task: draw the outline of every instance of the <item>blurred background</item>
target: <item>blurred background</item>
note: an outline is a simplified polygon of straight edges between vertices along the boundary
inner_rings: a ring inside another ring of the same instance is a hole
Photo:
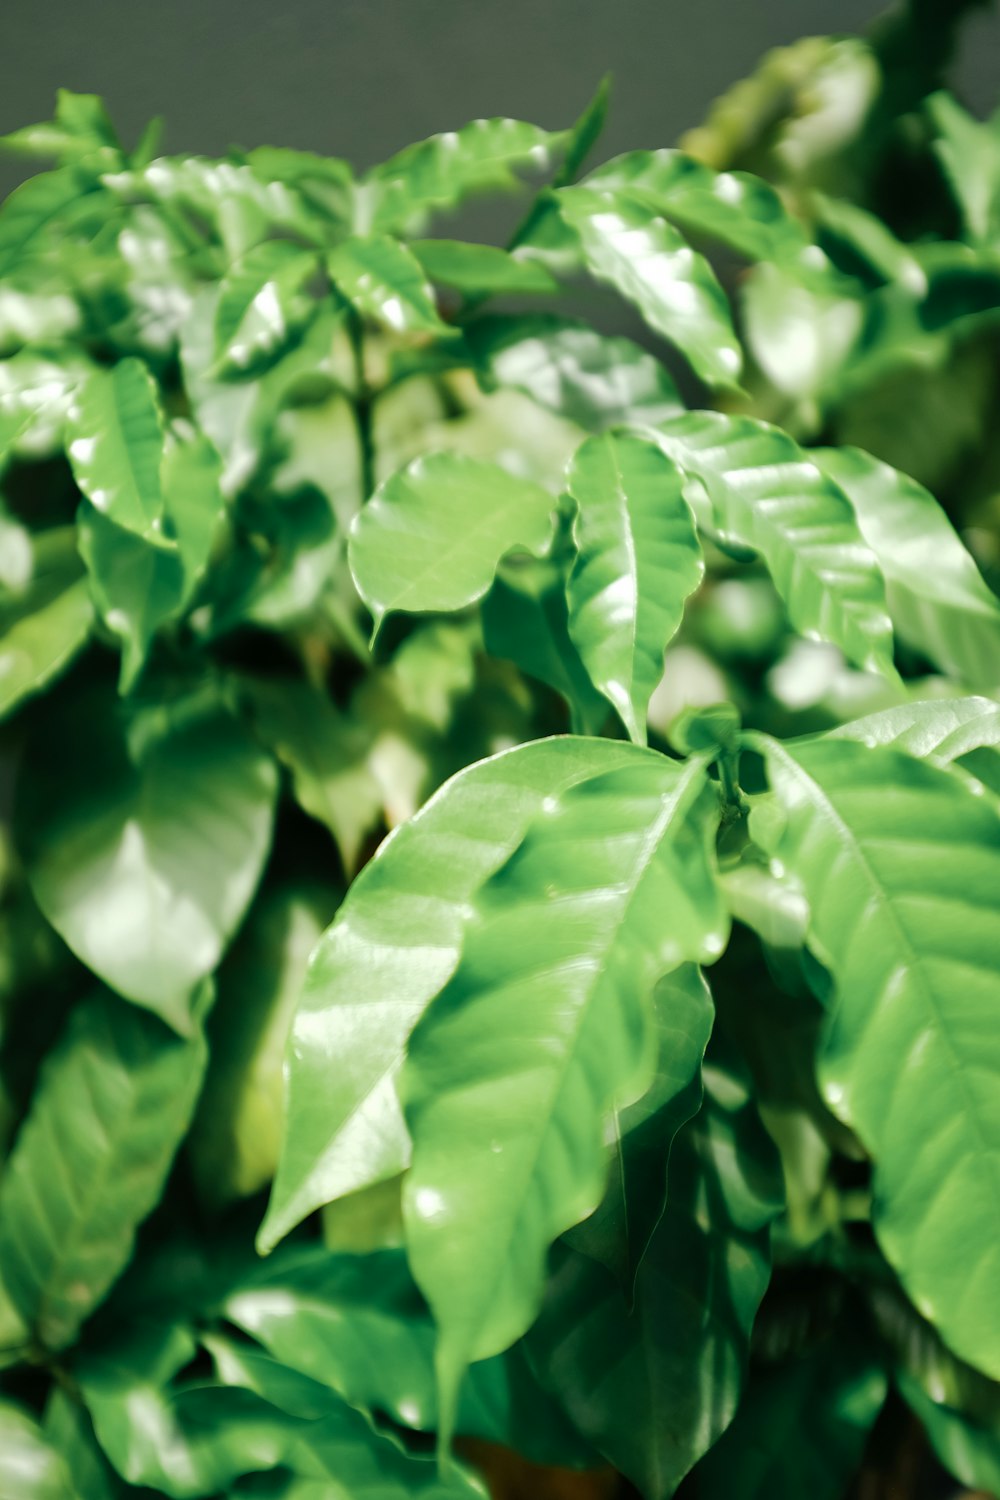
[[[703,117],[712,98],[750,71],[763,52],[809,34],[864,30],[886,7],[876,0],[477,0],[246,0],[0,0],[0,53],[5,63],[0,106],[0,133],[50,116],[56,87],[103,94],[124,140],[134,139],[152,115],[166,115],[165,151],[219,154],[231,145],[277,144],[344,156],[363,168],[414,140],[478,116],[511,115],[552,127],[565,125],[580,112],[601,76],[611,70],[617,87],[600,158],[628,149],[669,145]],[[958,95],[979,114],[993,109],[1000,94],[1000,17],[984,10],[966,22],[955,77]],[[0,193],[8,192],[29,170],[28,164],[0,156]]]

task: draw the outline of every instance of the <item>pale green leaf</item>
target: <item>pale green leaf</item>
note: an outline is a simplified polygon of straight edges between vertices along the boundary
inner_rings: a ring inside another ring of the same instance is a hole
[[[191,1032],[191,995],[198,983],[216,967],[254,892],[269,846],[277,777],[274,763],[210,696],[128,713],[101,692],[65,700],[37,729],[18,794],[19,840],[35,899],[50,922],[82,961],[122,995],[154,1011],[182,1033]],[[68,762],[63,751],[69,742],[75,751]]]
[[[516,748],[460,772],[409,822],[393,833],[354,883],[335,922],[316,949],[290,1037],[288,1060],[288,1127],[281,1161],[259,1244],[268,1250],[311,1210],[346,1194],[397,1175],[409,1163],[410,1145],[394,1088],[410,1032],[427,1005],[449,980],[459,960],[471,898],[516,849],[548,796],[626,763],[634,750],[611,741],[566,738]],[[330,1074],[329,1058],[339,1058],[336,1076]]]
[[[374,618],[376,631],[389,612],[456,611],[476,602],[489,588],[501,558],[517,546],[539,555],[546,550],[552,531],[553,496],[536,483],[513,475],[494,464],[457,454],[437,453],[418,459],[383,482],[353,523],[349,547],[350,566],[359,591]]]
[[[633,421],[657,424],[683,408],[673,380],[656,357],[626,338],[610,337],[579,323],[550,314],[480,318],[466,329],[466,338],[480,366],[482,382],[520,390],[542,406],[592,432]]]
[[[18,1309],[44,1347],[57,1350],[72,1342],[81,1324],[100,1302],[131,1256],[136,1229],[157,1203],[176,1151],[190,1123],[207,1060],[207,1049],[199,1030],[191,1040],[181,1040],[158,1020],[106,992],[74,1008],[65,1033],[47,1059],[42,1079],[3,1176],[0,1192],[0,1273]]]
[[[574,187],[560,190],[558,197],[563,219],[578,233],[591,273],[610,284],[636,306],[650,327],[680,348],[699,378],[712,387],[735,388],[741,368],[741,354],[726,298],[707,261],[642,198],[623,190]]]
[[[412,240],[410,247],[431,282],[451,288],[465,295],[479,295],[543,293],[558,291],[558,284],[544,267],[527,259],[521,259],[502,249],[490,245],[443,239]]]
[[[915,1304],[960,1356],[995,1377],[1000,1375],[1000,1302],[995,1295],[1000,1269],[1000,1051],[994,1017],[1000,994],[1000,929],[995,916],[995,893],[1000,887],[1000,818],[995,804],[966,779],[896,751],[831,739],[785,746],[755,736],[787,825],[779,836],[770,820],[758,824],[758,835],[805,891],[810,906],[809,943],[836,981],[836,1002],[821,1068],[825,1101],[862,1139],[875,1161],[875,1230]]]
[[[352,236],[327,254],[327,265],[331,279],[358,312],[395,333],[420,333],[451,337],[457,331],[443,322],[438,313],[433,293],[420,262],[407,247],[389,235]]]
[[[937,133],[934,147],[950,184],[970,238],[975,242],[988,243],[995,239],[1000,221],[1000,132],[993,123],[984,124],[976,120],[948,93],[940,92],[929,97],[925,104]]]
[[[983,580],[973,560],[934,497],[914,480],[856,448],[811,450],[816,462],[848,496],[857,516],[859,526],[885,577],[890,614],[900,635],[943,670],[961,678],[975,689],[990,690],[1000,686],[1000,601]]]
[[[611,1464],[625,1474],[648,1500],[669,1500],[681,1479],[732,1421],[741,1393],[752,1324],[770,1276],[770,1227],[781,1206],[780,1172],[774,1147],[762,1126],[746,1087],[716,1063],[705,1067],[706,1098],[700,1112],[677,1134],[669,1162],[666,1209],[639,1267],[633,1304],[605,1269],[568,1249],[558,1255],[545,1310],[529,1337],[529,1349],[543,1379],[576,1424]]]
[[[467,1364],[500,1352],[528,1329],[541,1304],[547,1250],[556,1237],[595,1210],[605,1187],[604,1131],[613,1111],[636,1100],[652,1081],[655,1061],[652,991],[659,978],[682,962],[714,960],[724,948],[728,925],[714,878],[714,843],[719,804],[700,761],[683,766],[635,747],[623,768],[548,797],[514,857],[471,900],[472,911],[458,968],[410,1040],[400,1086],[413,1143],[413,1164],[404,1184],[404,1217],[410,1265],[437,1321],[443,1433],[451,1430],[458,1387]]]
[[[654,443],[639,437],[608,434],[585,441],[571,462],[566,486],[578,506],[573,531],[577,553],[567,586],[570,635],[595,686],[617,710],[633,742],[646,743],[646,712],[650,697],[662,675],[664,651],[681,623],[685,600],[700,584],[705,568],[691,510],[684,496],[684,475]]]
[[[886,609],[884,581],[875,554],[865,540],[849,501],[840,489],[790,437],[766,423],[709,412],[691,412],[665,423],[659,430],[664,449],[690,477],[700,480],[709,496],[714,522],[722,541],[759,551],[786,605],[792,623],[801,634],[837,644],[854,664],[894,678],[891,623]]]
[[[911,702],[875,713],[828,731],[827,738],[856,740],[866,745],[891,747],[939,765],[948,764],[979,749],[1000,749],[1000,705],[989,699],[978,697]]]
[[[164,499],[160,473],[164,444],[163,425],[155,383],[142,361],[129,357],[110,369],[96,369],[87,375],[77,388],[67,427],[67,451],[78,486],[102,516],[124,528],[154,541],[163,536]]]
[[[315,256],[286,240],[268,240],[250,250],[231,266],[220,282],[214,329],[216,356],[223,371],[247,375],[275,361],[291,343],[317,304],[302,289],[316,265]]]
[[[0,718],[11,712],[17,705],[49,684],[72,660],[87,641],[94,617],[86,579],[82,576],[73,527],[60,527],[31,537],[31,575],[24,589],[5,588],[0,596]]]
[[[68,1471],[61,1456],[50,1443],[34,1419],[19,1406],[6,1400],[0,1400],[0,1495],[8,1500],[77,1500]]]
[[[20,185],[0,204],[0,276],[6,276],[38,248],[37,242],[52,229],[62,215],[76,205],[85,189],[73,169],[64,169],[36,175]]]

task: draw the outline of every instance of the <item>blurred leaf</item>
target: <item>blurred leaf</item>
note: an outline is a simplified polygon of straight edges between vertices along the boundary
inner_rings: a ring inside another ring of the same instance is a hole
[[[42,532],[31,538],[31,575],[24,589],[4,588],[0,595],[0,717],[6,716],[23,700],[43,688],[66,667],[88,639],[94,615],[77,553],[73,528],[65,527]]]
[[[302,289],[316,265],[316,257],[285,240],[271,240],[254,247],[231,266],[221,282],[215,316],[215,344],[217,356],[223,371],[247,376],[273,363],[290,344],[317,305]]]
[[[14,190],[0,205],[0,275],[6,276],[39,250],[39,243],[65,213],[76,207],[81,196],[87,190],[71,167],[31,177]]]
[[[3,1399],[0,1403],[0,1493],[12,1500],[75,1500],[75,1492],[62,1457],[49,1442],[33,1418],[18,1405]]]
[[[102,517],[153,542],[164,539],[163,524],[164,499],[160,475],[164,444],[162,419],[155,383],[144,365],[137,359],[126,359],[110,370],[96,369],[87,375],[77,390],[68,425],[67,450],[78,485]]]
[[[1000,224],[1000,132],[995,121],[983,125],[970,116],[955,99],[945,92],[937,92],[925,102],[937,137],[934,147],[962,213],[968,235],[973,242],[988,243],[995,241]]]
[[[103,156],[105,165],[117,165],[121,158],[120,143],[101,99],[97,95],[76,93],[60,88],[56,95],[54,120],[21,128],[0,138],[0,149],[31,157],[52,157],[61,164],[96,156]]]
[[[433,293],[420,262],[411,250],[389,235],[372,235],[364,237],[356,236],[344,241],[327,255],[327,265],[331,279],[362,316],[369,318],[396,333],[424,333],[451,337],[456,331],[443,322],[438,314]]]
[[[442,239],[413,240],[410,247],[431,282],[452,288],[465,295],[491,295],[505,293],[544,293],[558,291],[558,284],[545,268],[528,260],[520,259],[506,251],[489,245]]]

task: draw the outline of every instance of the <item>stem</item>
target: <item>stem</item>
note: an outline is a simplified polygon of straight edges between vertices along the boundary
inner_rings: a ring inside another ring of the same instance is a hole
[[[364,331],[361,316],[352,310],[348,319],[348,329],[353,356],[355,380],[354,411],[360,445],[362,501],[368,501],[376,486],[372,414],[373,404],[373,394],[366,379],[364,356]]]

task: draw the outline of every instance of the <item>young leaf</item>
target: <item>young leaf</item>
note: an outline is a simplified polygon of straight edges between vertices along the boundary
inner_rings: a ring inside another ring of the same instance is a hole
[[[712,387],[735,389],[741,367],[741,355],[726,298],[707,261],[645,201],[624,190],[573,187],[560,190],[558,197],[563,220],[578,233],[591,273],[610,284],[636,306],[650,327],[680,348],[699,378]]]
[[[854,508],[862,534],[874,554],[885,577],[890,611],[898,633],[945,671],[965,680],[973,689],[990,690],[1000,686],[1000,601],[984,582],[974,562],[933,496],[914,480],[860,450],[845,448],[810,450],[817,463],[847,495]]]
[[[371,219],[371,229],[400,231],[422,223],[430,213],[454,207],[470,194],[516,187],[515,167],[530,167],[544,170],[564,144],[566,135],[549,133],[532,124],[509,119],[496,118],[474,121],[457,131],[444,133],[408,147],[370,171],[359,189],[359,212]]]
[[[42,689],[67,666],[89,638],[94,615],[85,579],[82,575],[72,527],[59,527],[31,537],[31,574],[22,589],[5,588],[0,606],[0,720],[26,699]]]
[[[555,1237],[594,1211],[605,1187],[604,1128],[613,1110],[632,1102],[648,1088],[654,1068],[652,990],[661,976],[684,961],[712,961],[724,948],[727,924],[713,874],[717,799],[700,761],[679,765],[635,748],[624,767],[548,798],[510,863],[476,894],[458,968],[410,1040],[400,1088],[414,1145],[413,1164],[404,1184],[404,1214],[409,1262],[437,1320],[442,1437],[451,1433],[459,1383],[468,1364],[503,1350],[529,1328],[541,1302],[546,1254]]]
[[[400,1173],[409,1163],[410,1144],[396,1097],[395,1081],[411,1030],[428,1004],[449,980],[458,961],[472,897],[516,849],[548,796],[626,763],[635,751],[610,741],[566,738],[525,745],[470,767],[451,779],[409,823],[399,826],[355,881],[335,921],[316,949],[289,1040],[287,1133],[271,1200],[259,1238],[261,1250],[269,1250],[300,1220],[320,1205]],[[330,1056],[351,1060],[331,1085]]]
[[[617,710],[633,742],[646,743],[646,710],[651,695],[662,674],[664,651],[681,623],[685,599],[699,586],[705,569],[691,511],[684,497],[684,476],[656,445],[642,438],[608,434],[585,441],[571,463],[566,486],[578,505],[573,531],[577,554],[567,586],[570,634],[596,687]]]
[[[706,1500],[800,1500],[807,1495],[814,1500],[841,1500],[860,1462],[864,1445],[887,1394],[887,1375],[871,1355],[846,1343],[832,1343],[776,1369],[762,1368],[751,1373],[748,1388],[733,1423],[698,1468],[698,1494]]]
[[[544,293],[558,291],[558,284],[544,267],[529,260],[519,259],[505,250],[489,245],[442,239],[412,240],[410,247],[431,282],[451,288],[467,296],[524,293]]]
[[[488,590],[502,556],[520,546],[538,555],[546,551],[551,535],[552,496],[538,485],[487,462],[457,454],[436,453],[418,459],[383,482],[353,523],[349,546],[350,565],[358,590],[373,616],[376,632],[389,612],[456,611],[476,602]]]
[[[699,1113],[677,1134],[669,1162],[666,1209],[639,1267],[632,1308],[613,1277],[594,1262],[567,1249],[559,1256],[544,1312],[528,1339],[530,1353],[544,1381],[604,1457],[636,1484],[647,1500],[668,1500],[685,1474],[733,1420],[741,1392],[752,1324],[770,1276],[770,1227],[781,1206],[781,1179],[775,1148],[763,1128],[745,1085],[714,1063],[705,1068],[706,1099]]]
[[[229,270],[220,283],[215,318],[215,353],[223,371],[247,375],[273,363],[292,341],[317,304],[303,293],[303,285],[316,266],[315,256],[286,240],[269,240],[248,251]]]
[[[58,89],[54,120],[25,127],[0,137],[0,149],[22,155],[54,158],[61,164],[102,154],[105,159],[103,164],[111,166],[120,163],[122,149],[102,100],[94,94],[80,94],[64,89]]]
[[[106,992],[75,1008],[66,1031],[47,1061],[44,1075],[4,1173],[0,1190],[0,1273],[18,1309],[44,1347],[58,1350],[72,1341],[82,1323],[100,1302],[131,1256],[137,1227],[156,1204],[177,1149],[190,1123],[208,1057],[201,1031],[183,1041],[157,1020]]]
[[[548,314],[520,316],[479,318],[466,331],[466,339],[482,372],[483,383],[518,389],[547,409],[594,433],[629,422],[657,424],[683,408],[674,382],[657,358],[626,338],[606,336],[580,323]]]
[[[121,527],[154,542],[163,538],[164,497],[159,474],[165,440],[155,383],[144,365],[138,359],[128,358],[110,369],[96,369],[86,376],[78,388],[70,414],[67,433],[67,452],[79,487],[101,515]]]
[[[50,922],[80,959],[119,993],[157,1013],[183,1035],[192,1033],[191,996],[198,983],[214,969],[253,895],[268,849],[277,780],[275,765],[211,698],[124,715],[103,693],[67,699],[37,731],[19,791],[20,842],[35,899]],[[62,756],[67,742],[75,747],[71,763]]]
[[[810,905],[809,943],[835,979],[837,998],[822,1065],[823,1088],[828,1105],[857,1132],[875,1159],[875,1228],[882,1246],[921,1312],[936,1324],[957,1353],[994,1377],[1000,1376],[1000,1306],[994,1294],[1000,1272],[1000,1099],[992,1081],[1000,1074],[1000,1046],[992,1021],[997,997],[1000,933],[991,904],[1000,883],[1000,821],[995,806],[963,778],[895,751],[829,739],[787,746],[755,735],[787,825],[780,835],[761,822],[758,834],[804,890]]]
[[[458,331],[443,322],[437,311],[433,293],[420,263],[411,251],[397,240],[387,235],[348,238],[327,255],[327,265],[331,279],[362,316],[369,318],[395,333],[422,333],[453,337]]]
[[[884,582],[874,552],[867,546],[848,498],[787,435],[766,423],[709,412],[691,412],[665,423],[659,430],[664,449],[684,471],[704,484],[722,540],[759,550],[787,607],[792,624],[805,635],[837,644],[855,664],[893,678],[891,623],[886,608]]]

